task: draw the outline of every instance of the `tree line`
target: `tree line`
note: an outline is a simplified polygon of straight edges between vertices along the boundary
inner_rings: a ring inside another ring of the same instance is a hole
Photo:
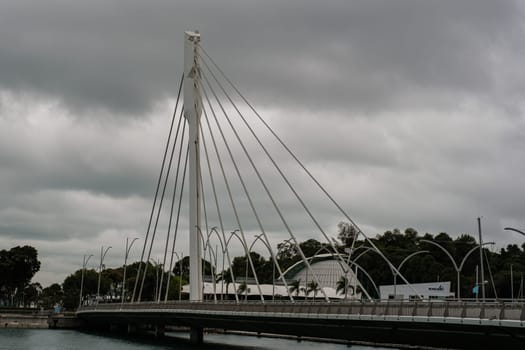
[[[402,231],[398,229],[390,230],[369,239],[395,267],[410,255],[421,250],[428,252],[415,255],[404,263],[400,272],[411,283],[450,281],[452,292],[456,291],[456,271],[448,255],[430,241],[441,245],[452,257],[458,266],[467,253],[471,253],[462,266],[460,288],[462,297],[473,297],[473,288],[476,282],[476,267],[479,263],[479,252],[471,252],[477,245],[476,239],[471,235],[463,234],[453,238],[444,232],[434,235],[427,233],[420,235],[413,227]],[[0,306],[36,306],[48,308],[58,303],[69,309],[79,306],[82,269],[75,270],[61,284],[55,283],[45,288],[38,283],[31,283],[31,279],[40,268],[36,248],[25,246],[0,251]],[[155,301],[160,292],[163,300],[167,287],[169,300],[188,297],[184,294],[179,295],[182,285],[187,284],[189,279],[189,256],[175,263],[169,285],[166,281],[167,275],[161,276],[164,270],[160,264],[135,262],[127,266],[125,286],[123,283],[123,266],[103,269],[100,275],[100,288],[98,284],[99,274],[95,269],[85,269],[82,295],[85,303],[95,299],[98,288],[99,294],[105,302],[121,301],[123,288],[125,292],[124,300],[129,300],[134,289],[139,263],[142,271],[147,270],[143,286],[141,279],[137,285],[142,288],[141,301]],[[299,243],[298,247],[289,240],[278,243],[275,257],[282,272],[301,260],[300,249],[306,257],[336,251],[341,254],[347,254],[349,247],[353,249],[352,259],[358,258],[358,263],[374,281],[358,270],[358,277],[362,285],[373,297],[379,297],[372,285],[393,284],[393,276],[390,266],[370,247],[370,243],[363,239],[355,240],[357,232],[350,224],[342,222],[338,226],[338,240],[332,244],[322,242],[315,239],[309,239]],[[512,288],[515,298],[524,294],[523,277],[525,270],[525,243],[520,246],[512,243],[496,251],[483,247],[485,261],[486,297],[510,298]],[[256,252],[249,253],[260,284],[270,284],[279,278],[274,261]],[[236,282],[241,282],[236,293],[242,294],[246,289],[245,277],[254,278],[245,254],[232,258],[232,269]],[[229,268],[212,273],[212,263],[203,259],[204,275],[209,279],[213,276],[217,281],[225,281],[227,295],[233,279]],[[312,284],[303,287],[300,281],[287,281],[291,292],[298,295],[301,289],[307,294],[317,294],[319,287]],[[337,288],[344,294],[344,281],[340,281]],[[514,273],[514,284],[511,289],[511,265]],[[404,283],[398,277],[398,284]]]

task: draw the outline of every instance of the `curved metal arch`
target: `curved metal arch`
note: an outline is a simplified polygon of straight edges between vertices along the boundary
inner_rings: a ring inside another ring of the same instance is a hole
[[[223,241],[226,237],[225,238],[224,234],[222,240],[220,234],[217,230],[217,226],[213,226],[210,230],[207,235],[207,244],[209,244],[209,239],[211,238],[212,232],[216,234],[221,244],[222,254],[222,274],[224,271],[224,256],[226,255],[227,258],[229,263],[228,269],[232,278],[232,282],[235,286],[235,278],[232,267],[231,260],[229,253],[230,252],[226,249],[227,247]],[[221,279],[221,295],[223,295],[224,289],[224,279]],[[234,293],[236,302],[240,302],[239,301],[237,293]]]
[[[313,260],[315,258],[334,257],[335,253],[331,252],[326,246],[321,247],[323,248],[318,249],[317,253],[324,250],[328,252],[327,254],[316,254],[305,259],[309,260]],[[350,260],[350,264],[346,263],[346,264],[350,270],[352,265],[354,265],[363,270],[367,276],[371,280],[379,296],[379,291],[377,288],[377,286],[371,277],[366,270],[356,263]],[[284,273],[285,275],[292,269],[298,266],[305,263],[304,261],[300,260],[288,268]],[[357,282],[368,299],[372,299],[370,295],[364,287],[359,281],[355,275],[355,277]],[[348,271],[342,268],[345,275]],[[342,254],[336,253],[340,256]],[[334,260],[337,261],[339,260]]]
[[[262,242],[269,251],[274,264],[275,264],[280,275],[280,277],[284,284],[289,298],[292,303],[294,300],[292,294],[289,292],[288,285],[278,262],[269,243],[261,238],[262,237],[266,238],[267,240],[266,234],[262,233],[258,235],[257,235],[255,239],[250,246],[248,250],[250,252],[253,247],[258,240]],[[272,284],[275,284],[275,281],[272,281]]]
[[[260,296],[262,302],[264,302],[264,299],[256,273],[254,265],[245,242],[245,240],[243,236],[243,232],[238,229],[232,231],[225,244],[225,249],[227,250],[230,242],[233,236],[237,237],[241,243],[243,247],[251,268]],[[237,234],[237,231],[239,231],[241,235]],[[234,285],[235,287],[235,282]]]

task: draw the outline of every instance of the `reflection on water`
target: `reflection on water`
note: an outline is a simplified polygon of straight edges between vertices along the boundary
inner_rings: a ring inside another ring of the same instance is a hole
[[[160,340],[149,337],[135,338],[125,338],[105,336],[89,333],[65,330],[29,329],[0,329],[0,349],[19,350],[103,350],[107,349],[116,350],[155,349],[153,350],[168,349],[186,350],[190,349],[241,350],[245,349],[262,350],[290,350],[290,348],[302,350],[312,349],[335,350],[348,349],[347,345],[311,342],[307,341],[298,342],[294,340],[266,338],[260,338],[249,336],[214,334],[205,334],[205,344],[198,346],[191,344],[187,341],[187,335],[183,333],[178,333]],[[353,349],[363,350],[370,349],[376,350],[380,348],[352,346]]]

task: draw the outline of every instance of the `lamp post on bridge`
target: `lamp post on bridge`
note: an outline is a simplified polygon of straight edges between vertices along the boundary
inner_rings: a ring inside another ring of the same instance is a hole
[[[275,261],[273,265],[272,276],[272,301],[276,300],[275,299]],[[282,245],[280,249],[279,247],[277,250],[277,254],[275,258],[276,261],[278,256],[279,256],[280,252],[285,246],[286,245]],[[291,240],[292,242],[293,238],[290,238],[286,240],[285,239],[284,244],[290,244],[291,246]],[[291,298],[291,292],[290,294],[289,288],[285,288],[287,289],[287,292],[290,296]],[[284,274],[282,274],[282,277],[284,281]],[[293,302],[293,298],[292,296],[292,300]]]
[[[396,299],[397,295],[397,276],[400,271],[402,266],[410,259],[415,256],[419,254],[425,253],[429,253],[429,251],[425,250],[421,250],[410,254],[402,260],[400,264],[398,265],[397,270],[391,269],[393,274],[394,286],[394,299]]]
[[[183,265],[183,259],[184,257],[183,252],[180,252],[181,255],[179,257],[179,254],[177,252],[173,251],[173,253],[177,258],[179,265],[179,290],[178,294],[179,302],[181,301],[182,287],[182,283]],[[171,271],[168,272],[171,273]]]
[[[223,240],[217,230],[217,227],[213,226],[207,234],[206,243],[206,245],[209,245],[209,241],[211,237],[212,234],[215,233],[218,239],[221,246],[222,258],[222,268],[221,272],[222,276],[221,281],[221,300],[223,300],[224,296],[224,275],[225,259],[225,255],[228,259],[229,262],[230,260],[229,253],[226,248],[224,243]],[[233,279],[233,274],[232,269],[230,263],[229,270],[232,277]],[[236,293],[235,296],[237,301],[237,297],[238,298]],[[217,247],[216,249],[216,255],[217,253]]]
[[[209,248],[209,252],[210,260],[213,258],[213,264],[211,264],[211,260],[210,262],[210,266],[212,274],[213,285],[214,301],[216,304],[217,302],[216,289],[216,272],[217,258],[218,252],[217,254],[218,247],[216,244],[215,251],[210,245]]]
[[[90,258],[94,256],[91,253],[86,259],[86,255],[83,256],[83,260],[81,276],[81,283],[79,301],[79,307],[83,306],[82,305],[82,300],[83,288],[84,280],[85,270]]]
[[[513,294],[514,287],[513,270],[513,266],[511,263],[510,267],[511,285],[511,301],[515,300],[514,299],[514,292]],[[525,236],[525,232],[522,231],[518,229],[510,227],[505,227],[504,230],[513,231]]]
[[[250,254],[253,247],[258,240],[260,240],[268,247],[266,242],[264,242],[261,238],[264,234],[262,233],[254,236],[255,238],[251,244],[248,249],[247,254]],[[248,270],[248,260],[246,260],[246,272],[245,281],[246,285],[245,292],[245,300],[247,300],[247,296],[248,290],[247,286]]]
[[[246,289],[247,289],[247,280],[248,260],[248,246],[247,248],[244,242],[237,232],[241,231],[239,229],[235,229],[235,230],[231,232],[225,244],[225,249],[227,249],[231,239],[234,236],[238,238],[242,245],[245,252],[246,258],[246,266],[245,281],[244,281]],[[237,294],[237,290],[235,290],[235,294]],[[235,284],[233,288],[236,288]]]
[[[459,268],[455,260],[449,252],[441,245],[436,242],[428,240],[422,239],[421,238],[420,242],[431,244],[437,247],[443,251],[450,259],[457,274],[457,299],[460,300],[460,274],[467,259],[475,250],[480,248],[485,245],[492,245],[496,243],[492,242],[486,242],[475,246],[465,254],[465,255],[459,266]]]
[[[101,247],[101,251],[99,268],[99,272],[97,288],[97,296],[96,294],[97,299],[97,303],[98,303],[100,294],[101,272],[103,267],[103,261],[107,253],[112,247],[111,246],[107,247],[104,251],[104,247],[102,245]]]
[[[123,304],[125,300],[126,276],[127,265],[127,261],[131,248],[136,240],[138,240],[138,238],[134,238],[128,246],[129,239],[127,236],[126,241],[125,253],[124,262],[123,279],[122,290],[121,303]]]
[[[505,227],[504,230],[507,230],[516,232],[521,234],[525,236],[525,232],[522,231],[515,228],[509,227]]]
[[[153,301],[156,301],[157,299],[157,295],[160,294],[162,288],[161,287],[159,284],[159,266],[163,271],[163,264],[160,263],[160,260],[155,261],[155,259],[151,258],[150,257],[150,261],[155,267],[155,274],[156,278],[155,283],[155,287]],[[163,272],[164,271],[160,272],[163,273]]]

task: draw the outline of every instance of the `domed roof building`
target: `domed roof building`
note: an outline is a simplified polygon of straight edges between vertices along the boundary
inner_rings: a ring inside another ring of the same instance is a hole
[[[310,268],[308,268],[307,264],[302,260],[294,264],[283,273],[288,284],[290,284],[294,281],[299,281],[300,288],[300,292],[294,295],[307,298],[313,297],[313,292],[308,290],[312,288],[312,282],[317,283],[323,290],[328,298],[333,299],[344,299],[344,278],[346,278],[347,288],[348,292],[346,296],[347,299],[361,299],[361,293],[359,291],[360,284],[352,270],[345,271],[346,264],[338,259],[333,254],[322,254],[307,258]],[[316,293],[316,298],[324,298],[323,294],[320,290]],[[338,292],[338,284],[341,287]]]

